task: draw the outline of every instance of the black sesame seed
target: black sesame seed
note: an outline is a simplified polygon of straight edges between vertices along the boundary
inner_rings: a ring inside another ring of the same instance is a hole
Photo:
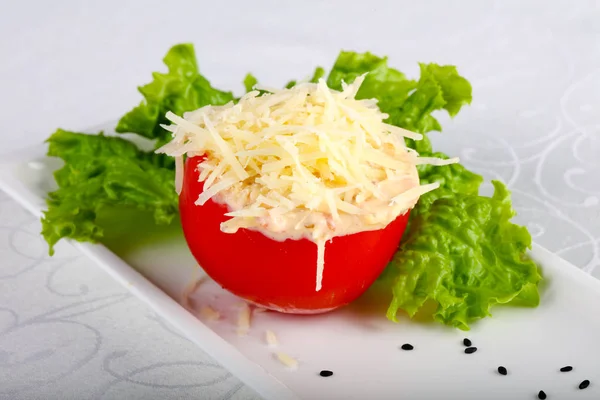
[[[590,381],[589,380],[586,380],[582,381],[579,385],[579,389],[585,389],[590,385]]]
[[[401,346],[401,349],[404,350],[409,351],[414,349],[414,346],[410,344],[406,343]]]
[[[571,366],[567,366],[560,368],[560,371],[563,372],[569,372],[573,370],[573,367]]]
[[[477,347],[469,347],[464,350],[464,352],[467,354],[471,354],[477,351]]]
[[[473,346],[472,345],[472,343],[470,339],[466,338],[463,341],[464,346],[469,347]]]
[[[320,376],[323,377],[329,377],[333,375],[333,372],[328,370],[323,370],[320,372]]]
[[[547,398],[547,397],[546,393],[542,390],[540,390],[538,394],[538,399],[539,399],[543,400]]]
[[[507,375],[507,369],[503,366],[499,366],[498,369],[498,373],[502,375]]]

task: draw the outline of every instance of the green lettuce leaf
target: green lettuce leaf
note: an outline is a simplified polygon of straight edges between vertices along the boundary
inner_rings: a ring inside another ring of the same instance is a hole
[[[500,182],[494,182],[495,194],[490,198],[477,195],[484,178],[458,164],[444,166],[418,165],[421,184],[440,182],[440,188],[421,196],[411,215],[401,246],[381,278],[391,286],[394,297],[386,315],[393,321],[400,309],[405,310],[412,318],[426,303],[438,304],[433,317],[442,323],[467,330],[470,322],[488,315],[491,305],[508,303],[535,307],[539,302],[538,283],[541,279],[536,264],[525,255],[532,239],[526,229],[509,222],[513,215],[508,191]],[[471,85],[458,72],[454,66],[442,66],[435,64],[420,64],[420,76],[418,81],[409,80],[400,72],[389,67],[386,59],[367,53],[341,52],[328,78],[328,83],[332,88],[341,89],[343,82],[350,83],[359,76],[368,72],[356,98],[376,98],[380,109],[389,115],[388,123],[413,131],[425,134],[431,131],[441,131],[441,126],[432,113],[443,110],[453,117],[472,100]],[[433,151],[429,138],[425,135],[421,141],[406,140],[408,146],[418,151],[420,155],[447,158],[445,154]]]
[[[442,66],[435,64],[420,64],[420,77],[418,82],[406,78],[404,74],[387,66],[387,58],[381,58],[369,53],[342,52],[337,59],[327,81],[330,87],[338,90],[342,89],[342,82],[351,83],[359,76],[368,73],[357,95],[358,99],[376,98],[381,111],[389,115],[387,122],[394,125],[416,132],[424,133],[432,131],[442,131],[439,122],[431,115],[435,110],[446,110],[451,116],[455,116],[463,106],[470,103],[472,99],[472,91],[470,83],[460,75],[454,66]],[[420,141],[407,140],[407,144],[412,148],[425,155],[432,152],[430,140],[426,137]]]
[[[427,210],[437,199],[453,197],[458,194],[469,195],[478,195],[480,186],[483,182],[483,178],[479,175],[468,170],[462,164],[452,164],[444,166],[437,166],[425,164],[417,166],[420,182],[422,184],[427,184],[436,182],[440,183],[440,187],[433,191],[426,193],[420,197],[416,207],[412,210],[411,215],[414,217],[419,214],[422,210]],[[443,159],[449,158],[444,153],[432,153],[426,155]]]
[[[247,74],[243,82],[245,89],[246,93],[252,91],[254,87],[258,82],[257,78],[253,75],[249,73],[250,74]]]
[[[327,79],[327,84],[331,89],[342,90],[342,82],[351,83],[358,77],[367,73],[366,77],[357,94],[356,99],[369,99],[374,98],[378,100],[378,107],[385,113],[396,110],[406,102],[408,96],[417,86],[417,82],[406,78],[404,74],[395,69],[388,67],[386,57],[381,58],[370,53],[359,53],[342,51],[338,57]]]
[[[116,131],[120,133],[136,133],[149,139],[159,139],[163,144],[169,136],[169,132],[165,131],[159,124],[169,123],[165,116],[168,110],[180,116],[185,112],[197,109],[207,105],[223,105],[234,99],[232,92],[221,91],[212,87],[209,81],[199,73],[193,45],[189,44],[180,44],[172,47],[163,60],[168,68],[168,73],[152,73],[154,80],[150,83],[138,88],[145,100],[121,118],[117,124]]]
[[[46,141],[49,143],[48,156],[61,158],[65,165],[54,173],[58,189],[48,195],[47,202],[48,208],[42,219],[42,234],[50,246],[50,254],[53,254],[53,247],[62,237],[81,241],[98,242],[103,236],[104,230],[97,222],[98,213],[105,207],[124,206],[151,212],[157,224],[169,224],[177,214],[177,197],[174,186],[174,173],[167,159],[151,152],[142,152],[133,143],[118,137],[108,137],[101,134],[91,135],[66,131],[59,129]]]
[[[428,132],[434,130],[441,130],[441,126],[431,114],[433,111],[445,109],[452,116],[456,115],[464,105],[470,104],[472,97],[471,85],[464,77],[460,76],[455,66],[441,66],[437,64],[420,64],[420,77],[419,82],[407,79],[403,73],[388,66],[386,57],[381,58],[369,53],[341,52],[336,61],[327,79],[328,86],[337,90],[342,90],[342,82],[351,83],[359,76],[368,73],[356,97],[360,99],[374,98],[378,100],[378,106],[384,112],[390,114],[390,121],[396,125],[418,132]]]
[[[250,74],[247,74],[243,82],[245,89],[246,93],[251,92],[249,91],[255,90],[254,87],[258,84],[258,80],[257,79],[254,75],[249,73]],[[262,95],[270,92],[263,90],[258,90],[260,94],[258,95]],[[234,100],[236,102],[240,100],[237,98]]]
[[[401,106],[388,111],[390,115],[389,123],[415,132],[426,133],[432,131],[442,131],[439,123],[431,114],[438,110],[446,110],[452,118],[459,112],[463,105],[470,104],[472,97],[472,91],[470,83],[458,73],[454,66],[442,66],[435,64],[420,64],[421,76],[415,89]],[[418,142],[407,138],[407,145],[423,155],[427,155],[432,152],[430,140],[426,137]]]
[[[395,274],[393,286],[393,299],[387,312],[388,318],[395,320],[400,308],[413,317],[427,301],[434,301],[438,306],[433,316],[435,320],[468,331],[470,322],[490,315],[490,307],[496,304],[516,303],[526,306],[537,306],[539,302],[538,284],[541,278],[536,264],[523,254],[531,247],[531,236],[525,228],[509,222],[515,214],[512,208],[508,191],[502,183],[494,180],[495,193],[491,198],[469,194],[458,193],[453,196],[441,197],[430,204],[418,204],[418,212],[411,222],[411,227],[402,244],[389,266]]]

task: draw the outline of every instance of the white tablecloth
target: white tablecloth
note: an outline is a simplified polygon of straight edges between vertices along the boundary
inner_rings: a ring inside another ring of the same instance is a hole
[[[57,127],[78,130],[116,119],[141,99],[134,87],[150,80],[150,72],[162,68],[160,60],[171,44],[186,41],[195,43],[201,69],[216,86],[239,91],[245,73],[252,70],[264,84],[280,85],[290,78],[303,78],[317,65],[330,66],[341,48],[389,55],[391,64],[415,76],[419,61],[455,64],[474,86],[474,102],[453,121],[443,116],[444,134],[434,134],[437,147],[462,158],[463,163],[490,178],[500,178],[512,188],[519,221],[528,225],[537,242],[600,278],[600,6],[597,1],[484,2],[378,1],[288,2],[266,1],[188,2],[105,1],[99,2],[3,2],[0,6],[0,91],[1,151],[7,151],[39,143]],[[0,195],[0,399],[163,399],[167,398],[244,399],[259,397],[154,315],[150,310],[68,245],[62,245],[54,258],[47,257],[47,249],[39,235],[40,223],[5,195]]]

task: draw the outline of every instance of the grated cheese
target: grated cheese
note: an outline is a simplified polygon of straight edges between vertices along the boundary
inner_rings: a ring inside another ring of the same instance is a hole
[[[270,330],[266,330],[265,335],[265,340],[267,344],[271,347],[273,347],[277,346],[278,342],[277,338],[274,332]]]
[[[200,311],[200,314],[202,318],[208,321],[216,321],[220,319],[220,313],[209,306],[203,306]]]
[[[315,291],[320,291],[322,287],[322,284],[324,269],[325,241],[320,239],[317,243],[317,270],[316,287]]]
[[[428,192],[436,189],[440,186],[439,182],[435,182],[430,184],[418,186],[408,190],[391,199],[391,203],[398,203],[403,204],[403,202],[409,201],[413,198],[417,198],[421,195]]]
[[[459,162],[459,159],[456,157],[448,159],[441,159],[433,157],[419,157],[416,161],[416,165],[428,164],[437,166],[441,166],[453,164]]]
[[[250,324],[251,312],[249,305],[246,303],[242,303],[238,316],[237,328],[237,332],[238,336],[246,336],[250,328]]]
[[[188,310],[192,310],[193,308],[190,299],[192,295],[200,286],[206,279],[206,275],[204,275],[190,282],[184,289],[181,296],[181,303],[184,308]]]
[[[173,134],[173,140],[157,151],[176,157],[176,187],[179,193],[182,183],[182,156],[206,155],[205,159],[198,164],[199,178],[205,188],[195,203],[199,206],[210,200],[227,205],[229,219],[221,225],[222,232],[233,233],[242,228],[256,230],[275,240],[308,238],[317,245],[316,290],[322,290],[326,243],[334,237],[383,228],[413,207],[421,195],[437,188],[436,184],[420,185],[416,166],[421,164],[444,165],[458,162],[457,157],[445,160],[432,157],[419,157],[417,152],[405,146],[404,138],[419,140],[423,135],[384,123],[388,116],[379,110],[375,100],[356,100],[355,96],[364,80],[365,74],[350,84],[343,84],[341,92],[329,89],[322,78],[318,83],[303,82],[290,89],[274,90],[262,95],[256,90],[247,93],[236,104],[232,102],[223,106],[207,106],[180,116],[168,112],[166,116],[173,124],[164,128]]]
[[[275,355],[280,362],[287,367],[291,369],[296,369],[298,365],[298,361],[285,353],[281,352],[276,352]]]
[[[176,156],[175,158],[176,170],[176,178],[175,184],[176,188],[176,192],[178,195],[181,193],[183,184],[183,167],[184,163],[183,158],[182,156]]]

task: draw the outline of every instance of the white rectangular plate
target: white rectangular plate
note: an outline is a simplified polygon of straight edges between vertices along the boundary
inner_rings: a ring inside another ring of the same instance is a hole
[[[493,316],[474,324],[471,332],[464,332],[432,323],[410,321],[405,317],[396,325],[385,318],[386,300],[368,294],[344,309],[319,316],[292,316],[269,312],[253,314],[248,336],[240,337],[235,332],[240,301],[207,279],[185,301],[184,291],[203,274],[188,251],[181,234],[173,234],[153,243],[145,239],[129,250],[112,252],[102,245],[76,244],[78,248],[195,343],[264,397],[271,400],[302,399],[535,399],[539,390],[544,390],[550,399],[599,399],[600,393],[600,282],[539,246],[535,246],[531,254],[543,267],[545,281],[540,308],[495,307]],[[0,166],[0,187],[33,213],[40,216],[45,207],[44,196],[53,186],[52,170],[59,164],[45,157],[45,147],[41,147],[4,157]],[[203,323],[196,311],[207,304],[221,313],[221,320]],[[300,364],[296,370],[287,369],[274,356],[274,351],[281,351],[297,359]],[[475,354],[465,355],[462,340],[468,336],[479,349]],[[280,344],[274,348],[266,346],[265,330],[273,330]],[[398,348],[406,342],[415,345],[414,351],[403,351]],[[319,372],[324,369],[333,370],[334,376],[327,378],[320,377]],[[579,390],[578,385],[585,378],[593,383],[585,390]],[[566,364],[574,366],[573,372],[561,373],[558,369]],[[510,372],[503,377],[495,371],[502,364]]]

